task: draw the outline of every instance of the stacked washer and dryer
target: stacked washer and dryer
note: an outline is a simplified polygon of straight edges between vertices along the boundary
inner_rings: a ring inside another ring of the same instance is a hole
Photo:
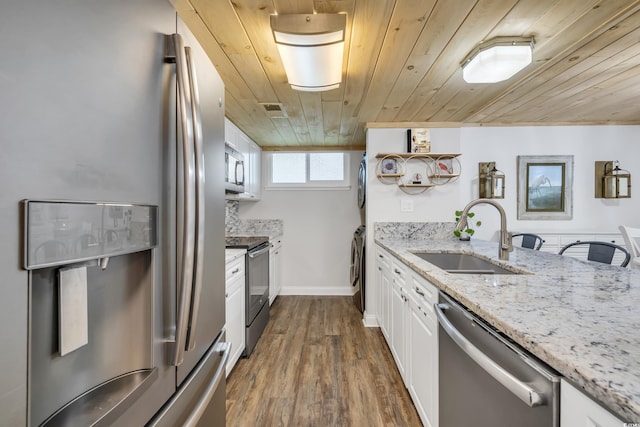
[[[364,313],[365,305],[365,245],[366,229],[365,225],[366,217],[366,192],[367,166],[366,153],[365,153],[359,167],[358,177],[357,202],[361,217],[361,224],[354,233],[351,248],[350,271],[350,279],[351,283],[354,288],[353,300],[357,308]]]

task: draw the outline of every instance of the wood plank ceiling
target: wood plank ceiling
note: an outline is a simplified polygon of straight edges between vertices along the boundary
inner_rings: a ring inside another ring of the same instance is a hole
[[[640,0],[266,0],[171,0],[199,39],[226,84],[226,116],[265,149],[298,149],[302,148],[355,149],[365,147],[365,126],[413,127],[496,125],[640,124]],[[318,93],[294,91],[289,86],[269,25],[270,14],[315,13],[347,13],[347,26],[342,83],[339,89]],[[463,81],[460,63],[478,43],[498,36],[534,36],[534,63],[507,81],[495,84],[468,84]],[[261,103],[282,103],[288,118],[271,118]]]

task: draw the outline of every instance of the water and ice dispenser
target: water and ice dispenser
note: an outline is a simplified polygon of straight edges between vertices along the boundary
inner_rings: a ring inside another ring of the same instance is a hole
[[[72,420],[77,425],[92,425],[107,424],[126,409],[127,402],[143,391],[154,375],[153,344],[153,249],[157,244],[158,210],[156,206],[112,203],[51,201],[24,201],[24,268],[29,270],[30,295],[29,300],[29,411],[30,425],[63,425]]]

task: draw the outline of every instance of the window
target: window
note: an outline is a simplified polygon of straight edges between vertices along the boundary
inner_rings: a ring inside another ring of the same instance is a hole
[[[350,185],[349,178],[349,155],[345,152],[272,152],[267,154],[267,188],[277,188],[332,189],[339,188],[348,189]]]

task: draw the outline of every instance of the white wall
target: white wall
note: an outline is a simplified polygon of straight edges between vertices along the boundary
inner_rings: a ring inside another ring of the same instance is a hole
[[[632,198],[616,200],[594,199],[594,162],[598,160],[620,160],[622,168],[631,171],[633,183],[640,178],[640,126],[568,126],[564,127],[468,127],[456,129],[431,129],[432,148],[433,153],[460,153],[461,177],[457,182],[433,188],[420,195],[409,196],[393,185],[385,185],[376,178],[376,153],[406,152],[406,129],[368,129],[367,135],[368,177],[367,206],[367,277],[374,278],[373,251],[373,223],[384,221],[455,221],[455,211],[463,208],[469,201],[478,198],[478,162],[496,161],[496,166],[506,174],[505,198],[497,201],[504,207],[508,220],[508,230],[515,231],[548,232],[552,231],[601,232],[617,233],[620,223],[640,228],[640,217],[634,213],[640,212],[640,194],[632,192]],[[517,219],[517,155],[574,155],[573,216],[571,220],[522,221]],[[473,211],[484,224],[476,230],[475,238],[496,240],[499,227],[499,215],[493,206],[477,206]],[[402,199],[413,200],[414,212],[401,212],[400,208]],[[375,307],[375,294],[367,292],[366,307]],[[375,316],[368,309],[364,319],[370,324],[375,324]]]
[[[350,295],[354,292],[349,281],[349,269],[351,241],[355,230],[361,223],[360,213],[357,207],[357,173],[363,152],[350,152],[350,166],[351,186],[350,190],[272,190],[262,189],[262,199],[257,202],[240,202],[240,219],[283,219],[283,243],[282,294],[341,295]]]
[[[478,197],[478,161],[496,161],[496,167],[506,174],[505,198],[499,201],[507,212],[509,230],[538,232],[553,231],[593,231],[617,233],[620,223],[640,228],[640,218],[633,213],[640,210],[640,194],[632,192],[632,199],[595,199],[594,162],[600,160],[620,160],[622,168],[629,170],[632,175],[632,182],[640,178],[640,126],[567,126],[563,127],[482,127],[461,129],[461,160],[464,176],[460,190],[460,199],[463,203]],[[517,220],[517,155],[574,155],[573,216],[572,220]],[[478,230],[478,237],[491,238],[499,227],[497,212],[491,212],[494,208],[487,206],[473,210],[484,222]]]

